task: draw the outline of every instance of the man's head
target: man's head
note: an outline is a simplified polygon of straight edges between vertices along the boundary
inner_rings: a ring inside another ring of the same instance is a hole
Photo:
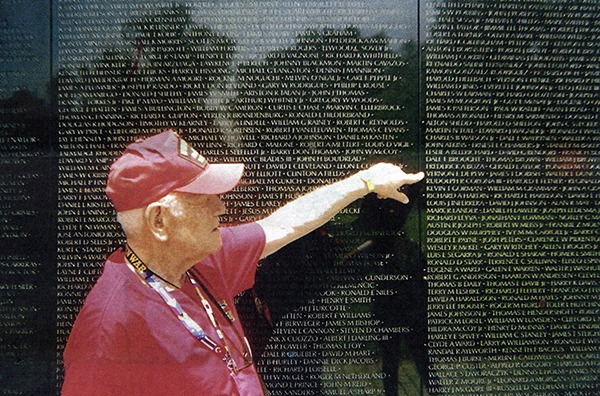
[[[124,153],[111,167],[106,190],[118,213],[118,218],[129,241],[162,248],[165,254],[180,256],[179,259],[196,259],[201,255],[216,252],[220,247],[219,216],[225,213],[225,208],[218,195],[228,191],[236,186],[243,174],[243,164],[211,164],[177,135],[170,130],[144,140],[139,140],[127,147]]]

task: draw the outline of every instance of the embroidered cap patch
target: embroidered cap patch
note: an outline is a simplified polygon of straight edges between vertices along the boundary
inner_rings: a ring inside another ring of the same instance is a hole
[[[203,169],[209,164],[206,158],[201,155],[192,147],[185,141],[179,137],[179,156],[197,165]]]

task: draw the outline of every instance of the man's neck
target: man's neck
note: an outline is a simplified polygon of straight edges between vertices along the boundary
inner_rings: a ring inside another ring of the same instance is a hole
[[[137,256],[149,270],[156,274],[159,279],[168,285],[178,288],[182,287],[185,282],[187,267],[183,268],[178,267],[177,264],[178,260],[174,257],[170,257],[165,254],[166,249],[152,249],[128,240],[127,243]]]

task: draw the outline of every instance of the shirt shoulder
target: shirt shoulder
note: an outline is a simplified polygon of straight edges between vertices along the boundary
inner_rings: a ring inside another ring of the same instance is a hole
[[[219,288],[227,288],[229,293],[233,296],[251,287],[254,283],[255,273],[266,242],[266,236],[261,226],[256,223],[248,223],[229,227],[221,228],[222,247],[220,251],[210,256],[195,266],[196,270],[208,277],[211,283],[220,284]]]
[[[221,230],[221,236],[223,244],[222,252],[227,253],[231,252],[235,253],[248,248],[262,251],[266,242],[266,237],[263,228],[258,223],[254,222],[228,227],[223,227]]]

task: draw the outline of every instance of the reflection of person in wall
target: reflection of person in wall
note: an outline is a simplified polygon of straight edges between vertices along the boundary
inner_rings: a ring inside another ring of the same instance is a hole
[[[354,230],[363,234],[366,241],[355,253],[351,260],[363,262],[363,266],[377,270],[373,274],[378,292],[373,302],[374,317],[379,320],[381,327],[395,329],[380,341],[380,353],[384,378],[385,395],[412,394],[423,394],[424,386],[432,373],[428,373],[427,338],[427,319],[426,315],[427,295],[425,278],[426,266],[423,254],[419,246],[409,238],[403,229],[411,207],[394,201],[378,199],[373,193],[363,199],[359,216],[353,225]],[[410,379],[404,384],[399,383],[399,372],[401,360],[414,362],[418,376],[411,375],[411,370],[404,370],[405,377]],[[418,192],[418,185],[407,186],[402,190],[412,199]],[[399,385],[405,388],[399,394]]]
[[[235,295],[252,286],[258,260],[322,225],[348,204],[370,192],[406,203],[407,197],[397,189],[421,180],[424,174],[406,174],[399,167],[389,164],[378,164],[333,184],[315,190],[291,202],[258,222],[219,229],[219,218],[226,210],[218,195],[235,187],[244,171],[242,164],[210,164],[175,133],[168,131],[131,144],[112,166],[108,179],[107,194],[113,203],[127,238],[127,244],[108,258],[101,277],[88,296],[72,330],[64,356],[66,374],[63,395],[133,395],[137,394],[192,395],[262,395],[263,391],[233,301]]]

